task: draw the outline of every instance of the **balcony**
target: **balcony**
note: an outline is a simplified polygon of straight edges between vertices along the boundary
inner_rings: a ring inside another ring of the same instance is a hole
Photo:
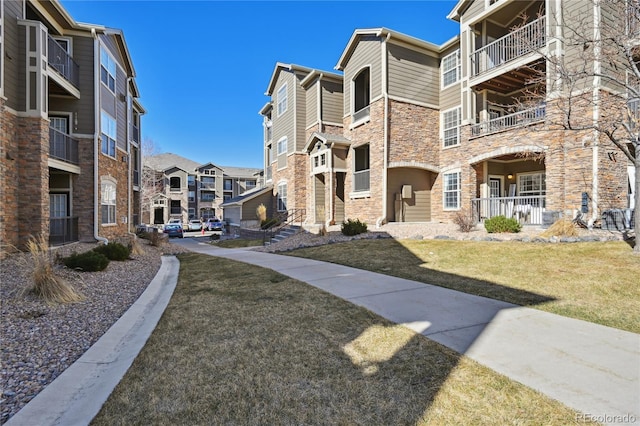
[[[138,126],[132,125],[132,139],[135,143],[139,143],[140,141],[140,131]]]
[[[370,189],[370,170],[368,169],[354,172],[354,192],[369,191]]]
[[[134,168],[133,173],[133,183],[134,185],[139,186],[140,184],[140,174],[139,170],[135,170]]]
[[[370,107],[368,104],[367,106],[354,113],[353,116],[352,122],[355,123],[368,119],[370,116]]]
[[[523,57],[538,50],[546,45],[546,19],[544,16],[534,21],[533,21],[519,29],[508,34],[503,37],[480,48],[471,54],[471,59],[472,65],[471,69],[472,77],[476,77],[516,59]]]
[[[201,182],[200,185],[200,189],[203,190],[209,190],[214,191],[216,188],[216,186],[214,182]]]
[[[79,141],[66,134],[59,131],[53,128],[49,128],[50,136],[50,142],[49,147],[50,149],[49,156],[58,160],[75,165],[79,165],[79,160],[78,151]]]
[[[506,130],[520,127],[539,122],[544,121],[546,113],[546,105],[540,105],[535,107],[498,117],[490,120],[475,124],[471,126],[471,137],[478,137],[496,133]]]
[[[60,74],[61,76],[75,87],[79,89],[79,66],[67,52],[55,39],[48,35],[48,64]]]
[[[50,223],[49,244],[53,246],[65,244],[78,241],[78,217],[61,217],[57,218],[50,218]]]

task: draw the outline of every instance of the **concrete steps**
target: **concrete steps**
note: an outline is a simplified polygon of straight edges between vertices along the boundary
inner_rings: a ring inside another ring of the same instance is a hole
[[[283,240],[301,231],[301,227],[297,225],[287,225],[287,226],[283,228],[272,238],[268,244],[273,243],[275,243]]]

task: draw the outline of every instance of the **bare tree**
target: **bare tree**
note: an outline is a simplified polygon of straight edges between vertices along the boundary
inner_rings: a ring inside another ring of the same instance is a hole
[[[161,152],[159,146],[155,144],[152,139],[147,138],[143,140],[141,148],[142,156],[142,164],[141,185],[140,189],[141,195],[141,203],[142,217],[152,222],[152,203],[154,198],[159,194],[164,193],[162,173],[155,170],[149,159]]]
[[[562,2],[563,12],[556,14],[540,12],[549,18],[547,41],[542,45],[534,44],[526,31],[519,31],[523,36],[516,38],[514,49],[526,49],[539,55],[543,59],[527,66],[527,70],[531,76],[524,94],[518,101],[523,109],[538,105],[546,105],[545,126],[538,129],[542,131],[574,133],[573,140],[582,140],[583,145],[589,145],[602,156],[607,155],[610,162],[618,163],[617,170],[625,170],[628,164],[635,172],[634,191],[635,199],[630,200],[635,222],[634,235],[638,235],[640,212],[637,207],[640,196],[640,161],[638,157],[640,136],[640,3],[636,0],[592,0],[588,2]],[[599,199],[599,194],[595,193],[590,195],[594,212],[606,205],[605,200]],[[550,149],[564,149],[563,138],[550,138]],[[617,175],[619,189],[621,185],[628,188],[627,175]],[[523,15],[522,24],[513,28],[514,33],[530,20]],[[640,244],[635,243],[634,253],[640,253]],[[557,16],[563,16],[559,23]]]

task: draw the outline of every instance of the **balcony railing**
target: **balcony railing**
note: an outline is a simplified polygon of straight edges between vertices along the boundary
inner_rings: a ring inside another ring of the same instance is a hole
[[[472,68],[472,78],[485,72],[500,66],[508,62],[535,51],[546,45],[546,18],[542,17],[501,38],[482,47],[471,54]]]
[[[499,117],[490,120],[475,124],[471,126],[471,136],[476,137],[496,133],[507,129],[519,127],[538,122],[544,121],[546,113],[546,105],[540,105],[535,107]]]
[[[214,190],[216,189],[215,185],[216,187],[215,183],[203,182],[201,182],[200,187],[201,190]]]
[[[483,220],[502,215],[508,218],[516,218],[521,224],[528,225],[543,225],[543,213],[546,207],[546,196],[540,196],[495,197],[487,198],[472,198],[472,203],[473,211],[477,214],[477,218],[479,222]]]
[[[354,172],[354,192],[366,191],[370,191],[370,170],[368,169],[366,170],[358,171]]]
[[[50,218],[49,244],[53,246],[65,244],[72,242],[78,241],[78,217],[61,217],[57,218]]]
[[[50,66],[60,73],[63,77],[77,88],[79,88],[79,66],[67,52],[55,39],[48,35],[48,62]]]
[[[134,125],[132,125],[132,140],[137,143],[141,142],[140,141],[140,131],[138,127]]]
[[[79,163],[78,149],[79,141],[73,138],[68,135],[50,127],[50,142],[49,146],[50,150],[50,157],[69,163],[76,165],[80,164]]]

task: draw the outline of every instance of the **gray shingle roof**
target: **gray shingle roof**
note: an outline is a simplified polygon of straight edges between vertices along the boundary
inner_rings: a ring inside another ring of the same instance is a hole
[[[205,164],[215,164],[210,162],[199,163],[173,153],[163,153],[152,156],[144,157],[144,163],[156,170],[165,170],[172,167],[177,167],[188,172],[195,172],[197,168]],[[226,166],[218,166],[223,170],[224,174],[234,178],[254,178],[256,173],[262,172],[262,169],[254,168],[249,168]]]

